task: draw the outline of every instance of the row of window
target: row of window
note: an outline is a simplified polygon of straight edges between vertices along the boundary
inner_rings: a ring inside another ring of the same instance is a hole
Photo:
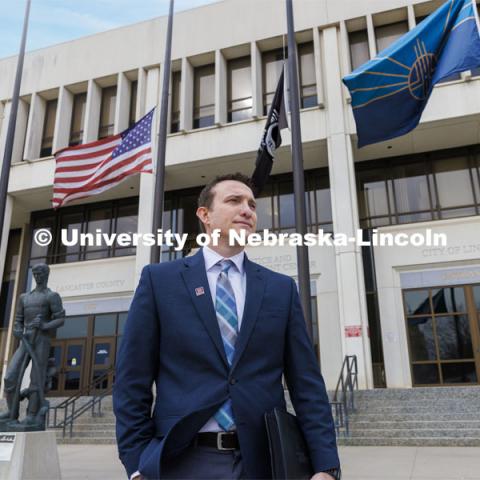
[[[101,101],[99,119],[99,125],[97,138],[101,139],[114,134],[114,128],[117,94],[117,86],[103,87],[101,93]],[[84,130],[87,94],[87,92],[73,94],[72,111],[68,146],[74,146],[82,143],[84,138]],[[47,157],[52,155],[53,142],[55,125],[58,103],[58,98],[46,101],[40,154],[40,158]],[[138,81],[132,81],[131,86],[129,116],[129,127],[135,123]]]
[[[370,60],[370,56],[371,46],[369,42],[368,30],[365,28],[360,30],[351,31],[348,36],[349,44],[351,69],[353,70]],[[398,22],[375,26],[374,29],[375,50],[379,53],[388,47],[402,36],[409,31],[409,24],[406,19]],[[425,19],[435,8],[434,4],[425,5],[415,14],[415,24],[417,25]],[[460,74],[458,73],[442,80],[444,82],[456,80],[460,78]],[[474,75],[480,75],[480,69],[476,69],[471,73]],[[404,8],[404,16],[407,17],[407,12]],[[424,10],[426,6],[429,10]]]
[[[241,57],[228,60],[227,65],[227,122],[235,122],[252,118],[253,112],[252,78],[251,55]],[[195,67],[193,71],[193,129],[215,125],[215,63]],[[307,42],[298,45],[301,104],[301,108],[313,107],[317,105],[314,51],[313,42]],[[283,65],[287,58],[287,49],[280,48],[274,50],[262,52],[262,68],[263,114],[266,115],[271,104]],[[180,130],[180,106],[182,71],[175,71],[172,76],[172,99],[170,132],[174,133]]]
[[[258,231],[265,229],[275,232],[295,232],[294,196],[292,178],[291,174],[284,174],[271,177],[261,194],[256,200],[256,210],[258,219],[257,226]],[[200,232],[199,223],[195,213],[198,197],[201,187],[183,191],[175,191],[167,192],[165,198],[165,210],[163,220],[163,230],[170,229],[175,232],[189,234],[185,252],[180,252],[164,247],[162,253],[162,260],[169,260],[180,257],[196,246],[195,239]],[[328,174],[328,168],[305,171],[305,194],[307,209],[307,224],[309,232],[317,232],[320,228],[327,232],[332,232],[332,215]]]
[[[475,215],[480,214],[480,147],[466,148],[356,164],[357,191],[361,226],[366,228]],[[123,247],[115,244],[111,247],[65,246],[60,240],[61,231],[65,228],[69,239],[77,229],[82,233],[95,233],[98,228],[104,233],[132,233],[137,231],[138,209],[138,197],[126,199],[64,208],[56,212],[50,210],[32,214],[32,229],[48,228],[52,233],[53,241],[48,247],[41,247],[32,241],[31,262],[62,263],[135,254],[135,247]],[[272,177],[257,201],[258,230],[268,229],[275,232],[295,232],[293,185],[291,173]],[[198,195],[202,187],[166,192],[163,228],[182,234],[188,232],[187,252],[195,246],[195,237],[200,232],[198,220],[195,213]],[[333,232],[331,200],[328,168],[305,171],[305,192],[308,230],[314,232],[321,228],[327,232]],[[171,259],[186,254],[165,248],[162,254],[164,259]]]
[[[365,227],[374,227],[475,215],[480,214],[480,149],[473,148],[435,152],[413,156],[375,161],[357,165],[356,170],[358,199],[361,225]]]
[[[135,255],[135,248],[122,246],[117,244],[110,246],[81,246],[77,241],[75,245],[69,246],[61,241],[62,229],[66,232],[67,240],[71,241],[76,233],[81,234],[95,234],[99,228],[102,233],[110,234],[115,233],[137,233],[138,213],[138,196],[119,200],[68,207],[56,211],[50,210],[32,213],[32,222],[33,234],[39,229],[48,229],[52,235],[52,242],[47,246],[40,246],[35,241],[31,241],[30,265],[42,262],[50,264],[71,262],[129,255]]]
[[[253,105],[251,56],[248,55],[226,61],[227,75],[227,122],[235,122],[251,118]],[[193,96],[192,127],[196,129],[213,125],[215,120],[215,63],[193,68]],[[301,108],[313,107],[317,103],[313,41],[298,45],[301,92]],[[282,48],[262,53],[263,107],[263,113],[267,113],[273,97],[283,63],[287,55],[286,50]],[[113,134],[117,101],[117,85],[100,88],[100,105],[97,138],[101,139]],[[70,147],[85,142],[84,130],[86,121],[87,92],[71,93],[72,97],[71,116],[68,143]],[[58,105],[58,99],[42,99],[45,105],[39,158],[52,156],[53,143]],[[170,108],[170,134],[180,131],[181,88],[182,71],[173,71]],[[128,80],[130,90],[128,125],[135,123],[138,92],[138,80]]]

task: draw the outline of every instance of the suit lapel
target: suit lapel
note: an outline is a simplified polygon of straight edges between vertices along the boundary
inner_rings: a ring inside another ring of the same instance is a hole
[[[245,349],[256,322],[263,297],[265,286],[265,280],[261,274],[259,266],[252,262],[245,256],[246,288],[246,294],[244,311],[240,330],[235,347],[235,351],[231,367],[232,371],[236,366]]]
[[[214,307],[213,306],[212,298],[206,273],[203,254],[201,249],[195,255],[184,259],[185,267],[181,273],[196,310],[225,364],[228,366],[228,364]],[[197,295],[196,291],[199,287],[203,287],[204,293]]]

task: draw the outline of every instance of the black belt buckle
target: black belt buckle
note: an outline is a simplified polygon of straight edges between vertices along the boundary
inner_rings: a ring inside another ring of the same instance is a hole
[[[236,432],[218,432],[217,435],[217,449],[223,451],[230,451],[235,450],[235,447],[224,447],[223,444],[223,438],[227,437],[228,436],[232,436],[236,435]]]

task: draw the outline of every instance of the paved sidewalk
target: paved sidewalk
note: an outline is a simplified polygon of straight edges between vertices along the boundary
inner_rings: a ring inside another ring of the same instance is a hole
[[[340,452],[344,474],[342,480],[480,480],[480,447],[340,447]],[[120,480],[126,478],[123,468],[117,457],[116,447],[112,445],[58,445],[63,480]]]

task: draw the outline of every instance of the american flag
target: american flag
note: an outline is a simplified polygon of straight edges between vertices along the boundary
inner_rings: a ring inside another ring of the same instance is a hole
[[[71,201],[101,193],[117,185],[127,177],[136,173],[152,173],[153,169],[151,149],[151,133],[154,110],[153,109],[130,128],[121,133],[93,142],[63,149],[55,153],[56,167],[54,178],[54,184],[52,204],[55,209]]]

